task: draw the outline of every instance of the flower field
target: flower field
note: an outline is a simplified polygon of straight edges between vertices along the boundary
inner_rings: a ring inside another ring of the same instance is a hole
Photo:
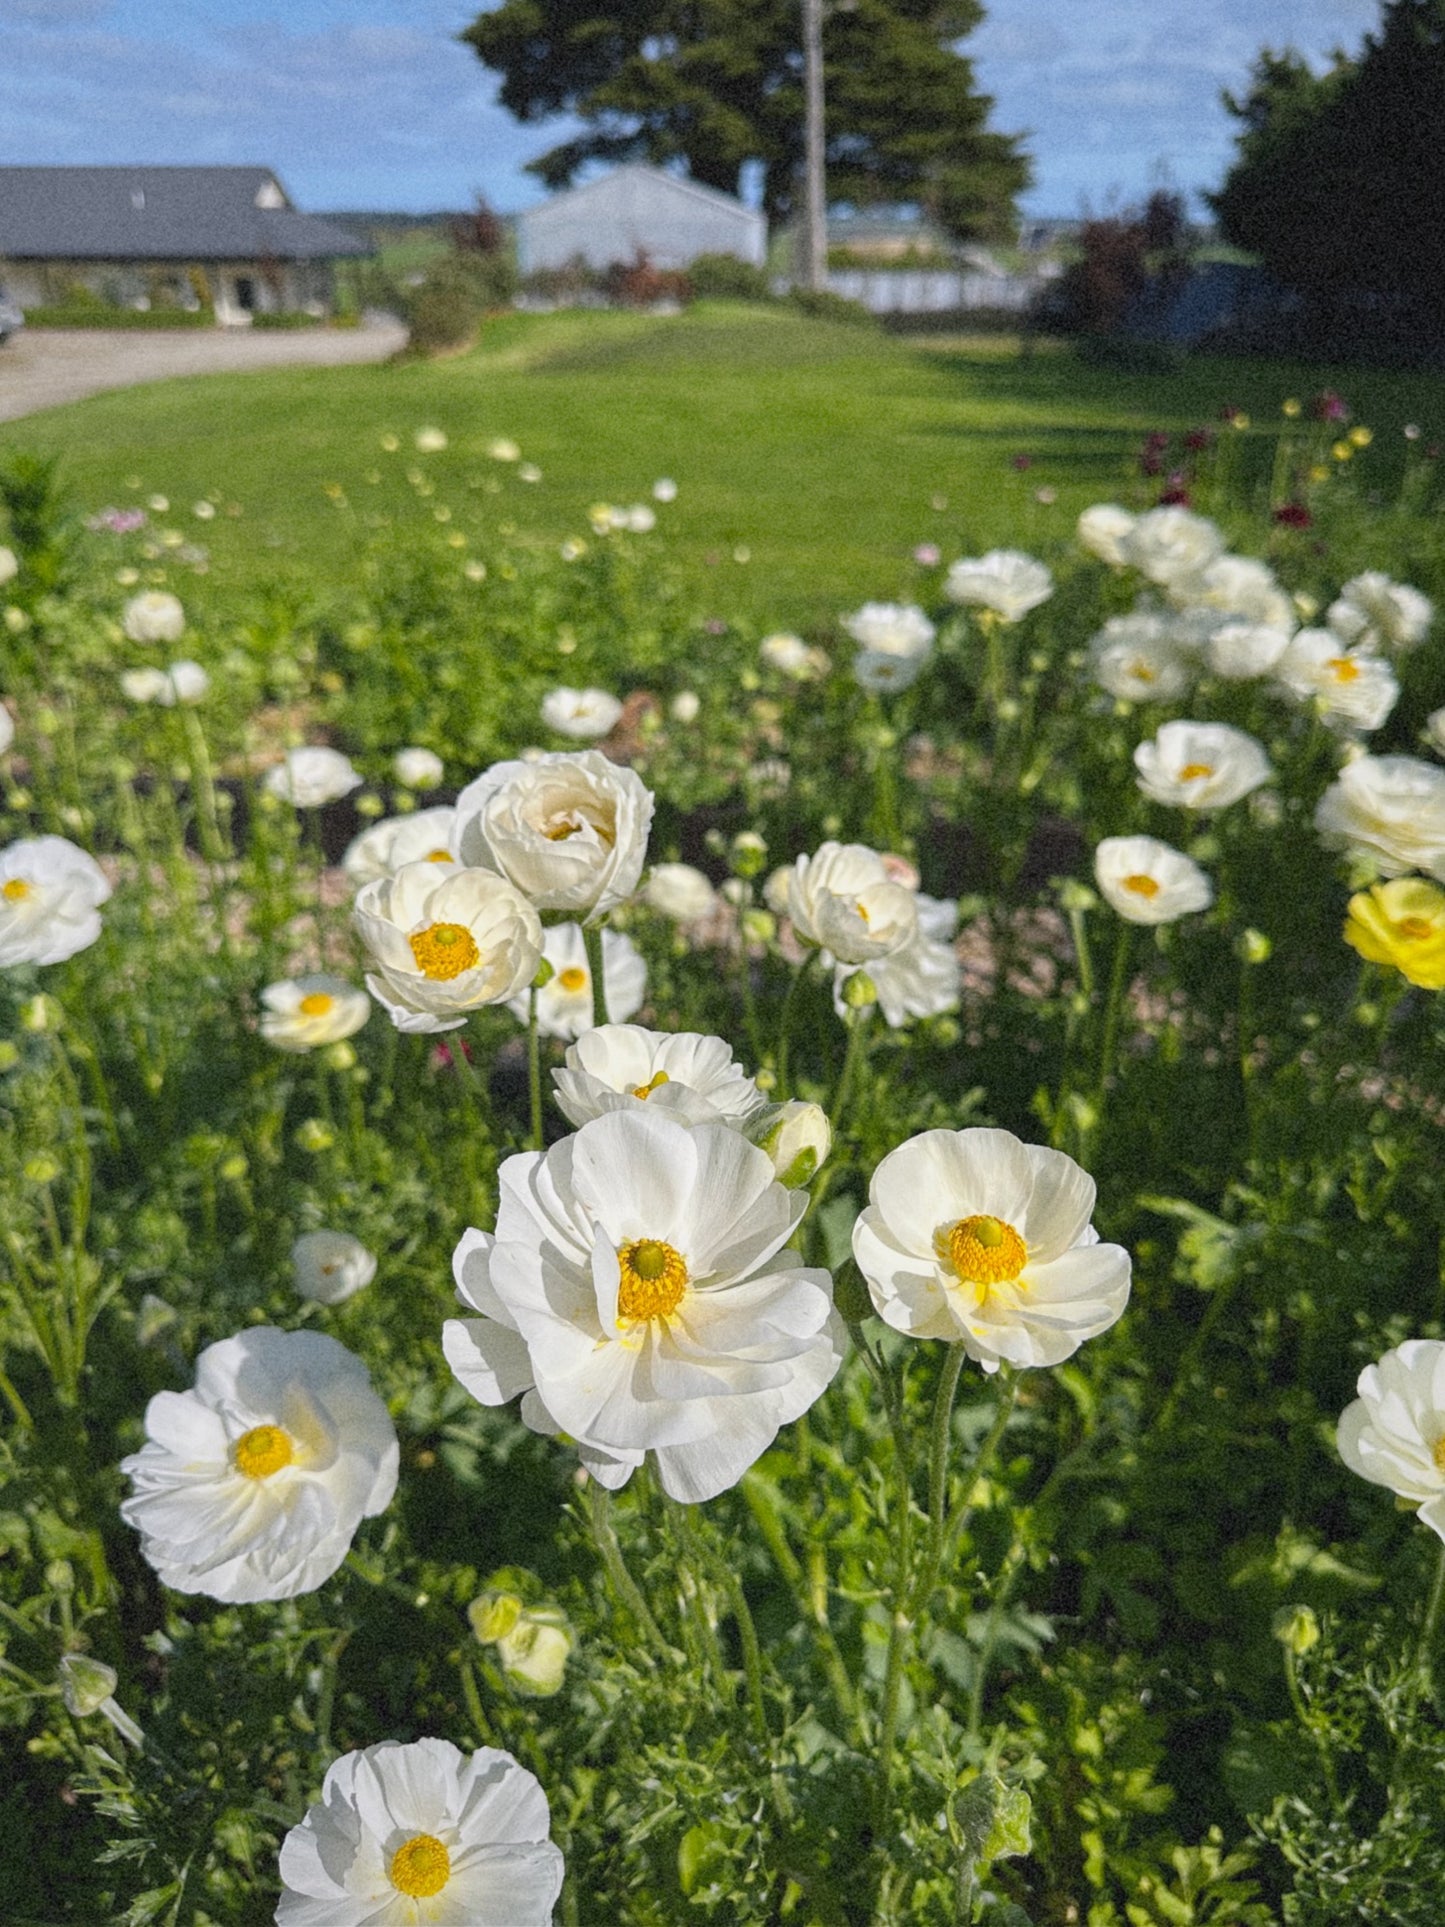
[[[1094,499],[982,549],[939,508],[874,593],[817,616],[729,610],[672,552],[688,485],[667,474],[542,536],[526,520],[541,470],[526,442],[442,414],[370,424],[324,498],[356,561],[323,596],[243,552],[249,507],[222,488],[173,499],[140,474],[117,507],[25,453],[0,468],[0,1241],[0,1861],[6,1923],[322,1927],[745,1927],[1191,1927],[1434,1922],[1445,1871],[1445,816],[1445,552],[1432,430],[1384,436],[1328,389],[1143,437]]]

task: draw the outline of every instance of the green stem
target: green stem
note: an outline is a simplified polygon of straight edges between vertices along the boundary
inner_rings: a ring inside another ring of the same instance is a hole
[[[1000,1365],[1001,1392],[999,1404],[993,1423],[981,1443],[971,1468],[969,1495],[962,1507],[945,1529],[945,1544],[951,1543],[956,1546],[971,1521],[975,1508],[971,1497],[979,1482],[991,1468],[999,1446],[1016,1404],[1021,1382],[1019,1374],[1006,1365]]]
[[[1121,918],[1111,974],[1096,1079],[1097,1110],[1102,1117],[1106,1097],[1107,1081],[1114,1068],[1123,1003],[1128,980],[1128,967],[1133,927]]]
[[[537,1004],[538,993],[535,987],[530,990],[528,1000],[528,1071],[530,1106],[530,1133],[529,1148],[540,1153],[544,1147],[544,1128]]]
[[[871,1007],[850,1012],[848,1023],[848,1040],[843,1063],[828,1119],[831,1133],[836,1139],[860,1068],[867,1054],[868,1035],[871,1027]]]
[[[479,1740],[484,1744],[493,1744],[495,1740],[494,1732],[483,1707],[471,1655],[463,1655],[458,1664],[464,1700],[475,1731]]]
[[[1296,1653],[1287,1644],[1284,1648],[1284,1660],[1287,1688],[1293,1710],[1302,1730],[1311,1740],[1319,1756],[1332,1809],[1338,1812],[1340,1805],[1340,1797],[1333,1761],[1325,1731],[1311,1717],[1298,1681]]]
[[[594,1478],[589,1478],[587,1490],[590,1526],[595,1544],[615,1593],[657,1654],[670,1659],[674,1653],[625,1563],[612,1518],[610,1491]],[[656,1665],[654,1654],[644,1649],[643,1656],[647,1664]]]
[[[925,1552],[915,1580],[910,1605],[914,1615],[926,1608],[938,1581],[946,1528],[947,1470],[951,1432],[951,1421],[957,1386],[966,1354],[962,1343],[953,1343],[948,1349],[936,1396],[932,1424],[929,1469],[929,1533]]]
[[[782,1003],[776,1057],[776,1078],[775,1095],[780,1102],[787,1100],[791,1094],[789,1082],[789,1057],[795,1004],[804,980],[810,972],[818,954],[816,950],[809,950],[803,962],[793,973]]]
[[[593,1027],[606,1023],[605,975],[603,939],[601,925],[583,924],[584,946],[588,964],[591,988]]]
[[[743,1496],[780,1573],[789,1588],[801,1613],[814,1625],[831,1689],[840,1711],[849,1719],[856,1719],[857,1700],[852,1681],[827,1615],[826,1549],[819,1545],[815,1549],[824,1555],[823,1585],[812,1585],[788,1541],[773,1490],[755,1468],[744,1475],[741,1485]]]

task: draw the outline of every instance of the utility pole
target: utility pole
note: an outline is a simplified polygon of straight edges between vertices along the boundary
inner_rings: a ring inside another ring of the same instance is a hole
[[[805,120],[804,200],[803,237],[804,241],[803,280],[807,288],[820,291],[826,287],[827,259],[823,55],[821,42],[825,0],[802,0]]]

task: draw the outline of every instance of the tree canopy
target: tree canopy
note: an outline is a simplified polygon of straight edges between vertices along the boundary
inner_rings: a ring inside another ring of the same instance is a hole
[[[1237,157],[1220,191],[1209,197],[1228,241],[1257,253],[1282,282],[1318,297],[1354,292],[1393,296],[1412,308],[1438,308],[1445,267],[1445,0],[1387,0],[1379,25],[1353,59],[1338,52],[1329,70],[1317,76],[1297,53],[1264,51],[1254,65],[1249,90],[1239,98],[1225,94],[1225,104],[1241,123]]]
[[[550,149],[529,167],[551,187],[565,186],[590,161],[686,162],[693,179],[734,194],[749,162],[762,168],[764,210],[775,221],[794,212],[803,157],[801,10],[797,0],[504,0],[459,36],[503,79],[500,101],[524,123],[567,113],[585,122],[585,132]],[[955,47],[983,18],[979,0],[858,0],[831,8],[824,33],[829,198],[856,204],[917,203],[952,233],[986,238],[1007,232],[1015,197],[1029,182],[1029,169],[1016,137],[986,131],[992,99],[975,91],[972,63]]]

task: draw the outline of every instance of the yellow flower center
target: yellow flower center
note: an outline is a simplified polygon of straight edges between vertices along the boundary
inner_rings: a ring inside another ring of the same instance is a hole
[[[1204,763],[1191,763],[1182,767],[1179,772],[1179,780],[1184,781],[1190,781],[1211,776],[1214,772],[1214,766]]]
[[[987,1289],[996,1284],[1016,1281],[1027,1262],[1027,1245],[1017,1231],[1007,1222],[988,1215],[975,1215],[957,1222],[938,1236],[960,1281]]]
[[[303,996],[298,1005],[299,1012],[309,1018],[322,1017],[334,1007],[335,999],[327,993],[313,992]]]
[[[864,903],[860,900],[855,903],[856,912],[867,926],[870,922],[869,913]]]
[[[413,1898],[431,1897],[441,1891],[447,1884],[450,1877],[450,1855],[445,1845],[433,1835],[422,1833],[407,1839],[392,1857],[389,1872],[391,1883],[401,1892]]]
[[[1432,1458],[1437,1468],[1445,1473],[1445,1434],[1442,1434],[1435,1442],[1432,1449]]]
[[[294,1441],[282,1427],[261,1425],[247,1431],[235,1443],[232,1454],[235,1469],[245,1477],[258,1480],[268,1478],[294,1461]]]
[[[580,832],[584,826],[576,813],[568,813],[554,820],[543,832],[547,840],[558,841],[566,840]]]
[[[480,960],[480,951],[470,932],[460,924],[443,922],[432,925],[408,938],[418,968],[429,980],[448,981],[477,965]]]
[[[563,970],[558,974],[557,981],[561,989],[570,994],[575,994],[586,988],[588,981],[587,973],[583,968],[572,966]]]
[[[1398,937],[1410,942],[1421,942],[1429,940],[1434,933],[1434,927],[1429,919],[1417,916],[1408,916],[1396,922],[1395,929]]]
[[[20,902],[26,900],[33,894],[34,886],[25,879],[17,877],[7,880],[0,890],[0,897],[9,902]]]
[[[1338,683],[1350,683],[1361,675],[1358,665],[1346,657],[1337,657],[1329,660],[1326,666]]]
[[[686,1263],[681,1254],[669,1244],[652,1238],[631,1241],[618,1250],[620,1276],[617,1321],[644,1321],[671,1314],[681,1300],[688,1282]]]
[[[1152,683],[1156,678],[1156,671],[1143,661],[1135,661],[1130,667],[1130,672],[1135,679],[1147,683]]]
[[[429,852],[424,860],[433,863],[452,862],[453,858],[449,849],[437,848]]]
[[[1153,877],[1142,873],[1135,873],[1124,878],[1122,884],[1123,888],[1150,901],[1159,894],[1161,886]]]
[[[658,1089],[670,1081],[668,1074],[663,1070],[658,1070],[650,1081],[645,1084],[630,1088],[630,1094],[644,1102]]]

